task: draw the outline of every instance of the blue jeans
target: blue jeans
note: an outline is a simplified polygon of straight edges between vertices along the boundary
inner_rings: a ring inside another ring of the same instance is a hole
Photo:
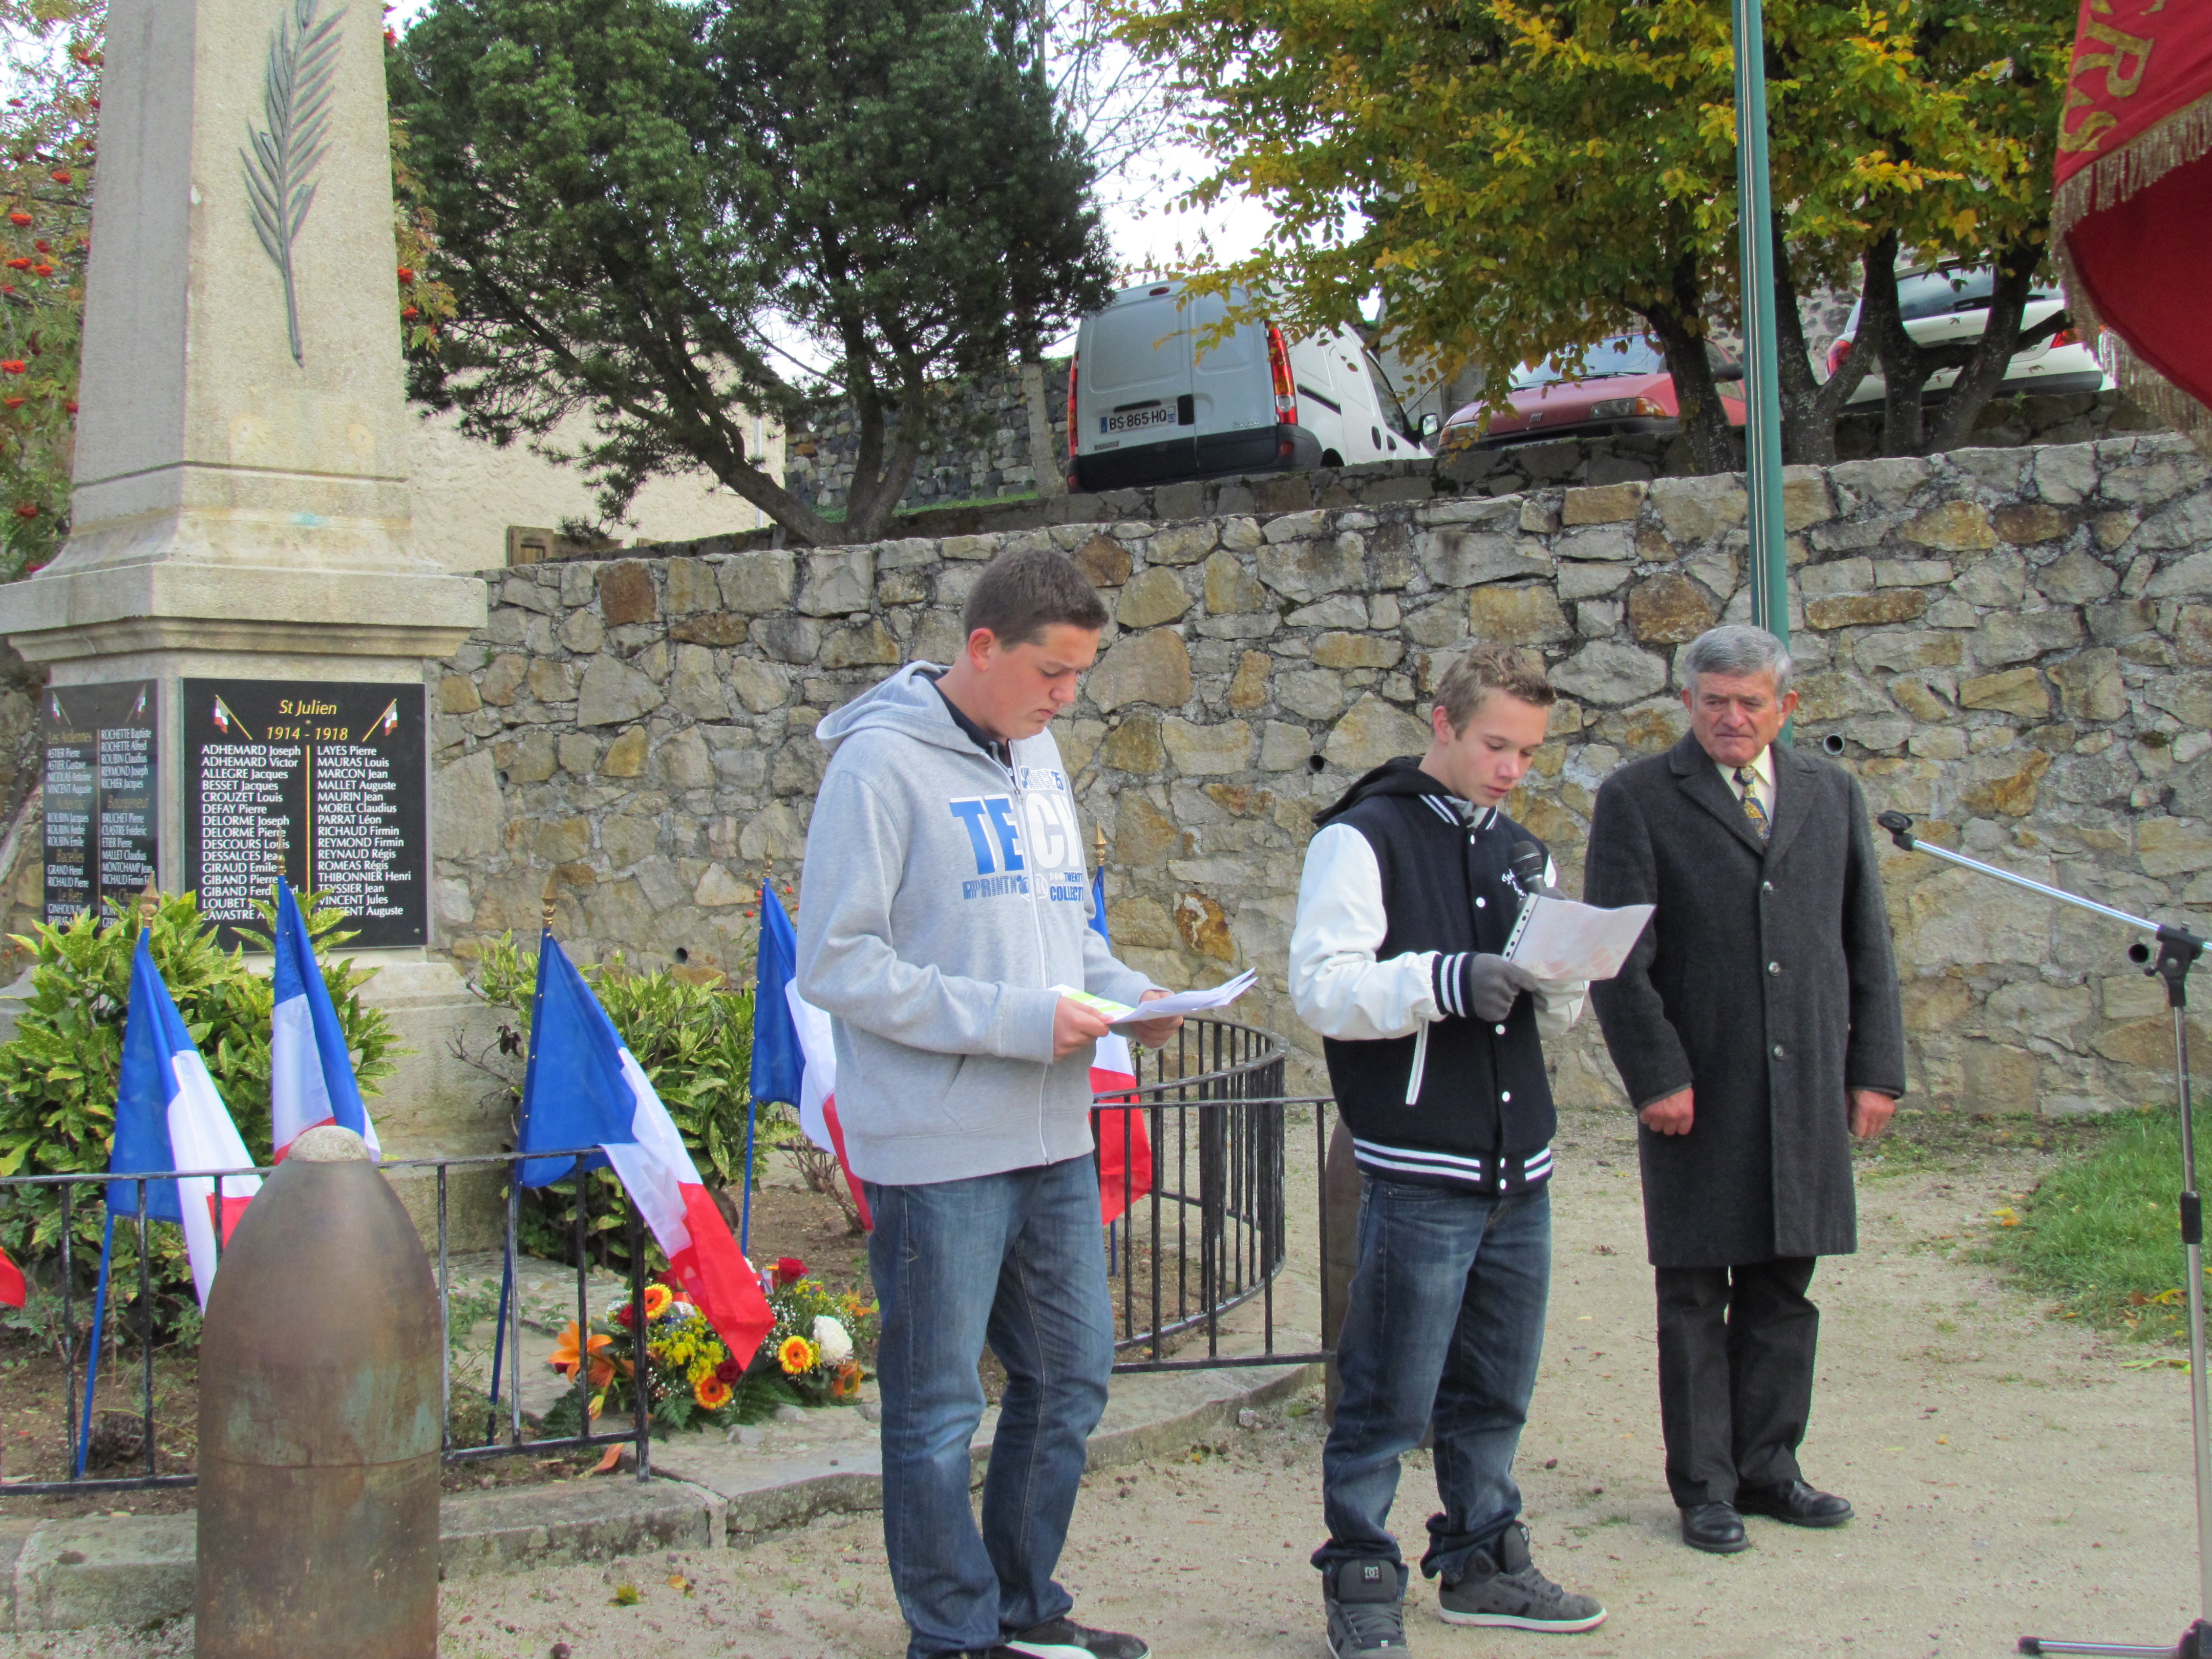
[[[1085,1462],[1087,1436],[1103,1414],[1115,1349],[1095,1164],[1087,1155],[1052,1164],[929,1185],[866,1185],[874,1221],[868,1260],[883,1317],[878,1356],[885,1541],[893,1584],[910,1632],[909,1658],[994,1646],[1007,1635],[1064,1615],[1073,1601],[1053,1577]],[[987,1405],[976,1370],[986,1340],[1008,1374],[983,1490],[981,1532],[970,1507],[971,1442]]]
[[[1329,1539],[1312,1557],[1316,1568],[1347,1559],[1403,1559],[1386,1524],[1398,1484],[1401,1460],[1432,1427],[1436,1479],[1444,1512],[1431,1517],[1423,1573],[1456,1583],[1470,1554],[1491,1544],[1518,1515],[1522,1498],[1510,1473],[1541,1355],[1552,1245],[1547,1186],[1500,1199],[1455,1189],[1404,1184],[1364,1174],[1356,1266],[1336,1355],[1342,1389],[1323,1456],[1323,1500]]]

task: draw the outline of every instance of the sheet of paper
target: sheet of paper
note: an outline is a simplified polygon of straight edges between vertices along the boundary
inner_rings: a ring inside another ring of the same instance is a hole
[[[1212,989],[1189,991],[1153,1000],[1134,1008],[1063,984],[1054,988],[1060,994],[1078,1001],[1100,1013],[1111,1024],[1118,1025],[1174,1015],[1201,1012],[1228,1006],[1250,988],[1256,981],[1256,970],[1249,970]]]
[[[1655,907],[1646,904],[1609,909],[1540,895],[1533,896],[1518,920],[1506,952],[1507,957],[1547,981],[1603,981],[1614,977],[1652,915]]]

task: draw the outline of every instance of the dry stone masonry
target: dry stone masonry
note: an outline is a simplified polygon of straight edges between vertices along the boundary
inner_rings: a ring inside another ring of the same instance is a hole
[[[437,927],[464,958],[503,931],[532,932],[550,881],[562,934],[582,951],[708,975],[750,972],[759,881],[796,886],[823,753],[811,734],[818,718],[911,657],[945,661],[958,645],[957,609],[985,562],[1006,546],[1059,546],[1105,590],[1116,619],[1078,707],[1055,727],[1088,819],[1106,835],[1109,918],[1118,947],[1167,983],[1209,982],[1248,963],[1262,975],[1243,1016],[1306,1041],[1282,991],[1287,939],[1310,814],[1370,765],[1424,746],[1424,702],[1442,665],[1472,640],[1508,639],[1543,653],[1562,693],[1551,742],[1513,811],[1554,847],[1573,890],[1596,787],[1617,765],[1668,746],[1684,728],[1673,674],[1679,647],[1714,622],[1747,615],[1741,483],[1724,477],[1637,480],[1492,498],[1432,496],[1425,480],[1382,478],[1370,500],[1316,507],[1245,483],[1175,487],[1192,514],[805,552],[782,550],[534,567],[506,573],[488,624],[435,678]],[[1792,470],[1786,489],[1802,744],[1838,737],[1872,805],[1923,817],[1930,837],[2144,914],[2212,910],[2212,489],[2204,460],[2179,439],[2160,435]],[[1924,1104],[1978,1112],[2087,1112],[2162,1098],[2170,1036],[2154,985],[2126,963],[2122,931],[1930,860],[1887,854],[1886,875],[1906,987],[1914,1092]],[[1562,1094],[1590,1102],[1618,1092],[1593,1030],[1560,1055]]]

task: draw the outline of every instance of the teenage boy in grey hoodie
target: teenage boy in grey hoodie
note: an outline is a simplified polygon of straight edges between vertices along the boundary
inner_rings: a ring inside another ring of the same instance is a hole
[[[984,570],[964,607],[965,647],[949,670],[917,661],[822,720],[816,735],[836,746],[811,823],[798,930],[800,994],[832,1017],[846,1151],[874,1214],[869,1266],[881,1309],[882,1453],[886,1554],[915,1659],[956,1654],[1048,1659],[1146,1659],[1142,1640],[1074,1624],[1070,1595],[1052,1578],[1112,1366],[1113,1334],[1090,1124],[1089,1057],[1105,1021],[1056,988],[1066,985],[1130,1005],[1165,994],[1115,959],[1090,925],[1090,890],[1071,786],[1048,728],[1094,659],[1108,613],[1087,579],[1061,554],[1043,550],[1002,556]],[[986,1406],[976,1367],[987,1340],[1008,1374],[977,1526],[969,1504],[969,1443]],[[1178,1022],[1168,1018],[1134,1028],[1141,1041],[1163,1042]]]

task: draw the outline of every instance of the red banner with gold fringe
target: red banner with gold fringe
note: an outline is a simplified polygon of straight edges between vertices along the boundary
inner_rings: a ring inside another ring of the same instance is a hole
[[[2212,442],[2212,323],[2209,323],[2205,285],[2212,277],[2212,6],[2203,0],[2082,0],[2058,136],[2052,232],[2055,249],[2076,313],[2118,337],[2118,374],[2131,394],[2205,442]]]

